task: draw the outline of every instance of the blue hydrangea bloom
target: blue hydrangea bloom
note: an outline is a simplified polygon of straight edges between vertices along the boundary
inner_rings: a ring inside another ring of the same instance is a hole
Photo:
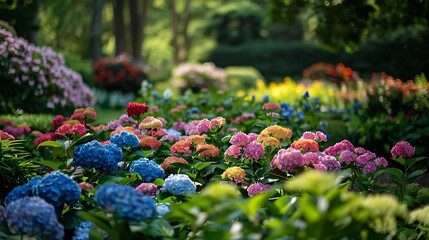
[[[118,169],[118,164],[122,159],[122,153],[121,149],[117,145],[112,143],[104,145],[94,139],[93,141],[77,146],[74,151],[73,164],[74,167],[80,166],[86,168],[93,168],[101,170],[107,172],[114,172]]]
[[[163,187],[163,189],[169,192],[174,195],[183,195],[192,194],[196,192],[196,186],[191,180],[188,175],[184,174],[173,174],[168,177],[165,180]]]
[[[41,177],[34,177],[27,183],[26,184],[15,187],[11,192],[9,192],[4,201],[4,204],[7,205],[11,202],[24,197],[28,197],[33,196],[33,187],[40,181]]]
[[[280,107],[283,112],[284,111],[288,110],[289,106],[287,103],[283,102],[280,104]]]
[[[84,221],[86,222],[81,222],[79,226],[77,227],[75,231],[75,235],[72,238],[72,240],[89,240],[89,233],[91,229],[92,225],[92,223],[90,222]]]
[[[51,204],[55,207],[63,207],[64,203],[71,205],[75,204],[78,200],[81,194],[81,190],[76,182],[69,176],[65,174],[58,171],[53,171],[42,178],[33,188],[33,195],[42,198],[46,201]]]
[[[135,148],[139,146],[140,146],[140,142],[137,136],[131,133],[123,131],[122,133],[116,134],[111,137],[110,138],[110,142],[115,144],[119,147],[123,148],[128,147]]]
[[[163,178],[165,177],[165,173],[161,166],[154,161],[155,160],[150,160],[146,158],[141,158],[137,160],[132,162],[130,166],[130,170],[128,171],[135,173],[139,173],[145,182],[149,182],[157,178]]]
[[[304,118],[304,113],[300,112],[296,112],[298,113],[296,114],[299,120],[303,120]]]
[[[30,236],[36,236],[42,239],[64,239],[64,227],[58,222],[54,207],[39,197],[25,197],[12,202],[7,206],[5,216],[6,214],[6,220],[10,230],[14,234],[22,234]]]
[[[303,95],[303,98],[308,98],[309,96],[309,95],[308,91],[305,91]]]
[[[198,108],[194,107],[191,109],[191,113],[195,114],[199,114],[200,112],[200,110]],[[201,102],[200,104],[202,104]]]
[[[264,95],[263,97],[263,101],[266,102],[270,101],[269,100],[269,96],[268,95]]]
[[[152,219],[155,215],[156,211],[156,202],[152,197],[146,196],[129,186],[124,186],[116,184],[110,183],[102,186],[96,191],[95,195],[95,199],[98,204],[103,211],[107,213],[113,213],[120,218],[126,220],[136,221],[140,221],[148,219]]]
[[[182,133],[174,129],[163,129],[166,134],[168,135],[172,135],[181,136],[182,134]]]
[[[161,218],[166,214],[170,212],[170,208],[168,203],[163,203],[156,206],[156,211],[158,215],[158,218]]]

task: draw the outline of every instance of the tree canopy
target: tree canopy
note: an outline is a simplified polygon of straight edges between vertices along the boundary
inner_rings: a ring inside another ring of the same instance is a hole
[[[344,47],[353,49],[364,40],[374,35],[381,37],[392,31],[396,30],[401,27],[416,26],[427,26],[429,18],[429,1],[423,0],[271,0],[271,9],[270,13],[271,19],[276,22],[294,23],[300,15],[304,14],[315,23],[315,33],[321,43],[326,46],[332,49],[338,49]]]

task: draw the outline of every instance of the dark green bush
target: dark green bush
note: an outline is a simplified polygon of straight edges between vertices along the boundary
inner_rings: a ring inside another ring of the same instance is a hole
[[[231,46],[221,45],[214,49],[209,55],[207,61],[213,62],[218,66],[222,67],[233,66],[251,66],[259,70],[266,79],[270,81],[275,80],[280,80],[287,76],[298,77],[302,75],[302,70],[311,65],[318,62],[335,62],[335,55],[319,49],[314,45],[302,42],[290,42],[286,43],[282,42],[264,42],[252,42],[237,46]]]

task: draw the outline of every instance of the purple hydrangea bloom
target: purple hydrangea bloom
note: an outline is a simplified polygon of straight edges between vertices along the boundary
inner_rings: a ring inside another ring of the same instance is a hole
[[[64,227],[58,222],[54,207],[39,197],[25,197],[12,202],[7,206],[5,215],[7,223],[11,232],[15,234],[22,234],[30,236],[36,236],[42,239],[64,239]]]
[[[163,189],[169,192],[174,195],[183,195],[192,194],[196,192],[196,186],[191,180],[188,175],[184,174],[173,174],[168,177],[165,180],[163,187]]]
[[[41,177],[34,177],[27,183],[23,185],[15,187],[11,192],[9,192],[4,201],[5,205],[7,205],[13,201],[14,201],[21,198],[34,196],[33,195],[33,187],[40,181]]]
[[[73,166],[80,166],[86,168],[92,168],[99,169],[106,172],[114,172],[118,169],[118,164],[122,159],[122,152],[120,148],[115,144],[111,144],[103,145],[99,142],[95,140],[78,146],[74,149],[74,157]]]
[[[58,171],[53,171],[42,178],[33,188],[33,195],[42,198],[49,203],[56,207],[63,207],[64,203],[71,205],[77,202],[81,194],[81,190],[76,182],[69,176],[65,174]]]
[[[124,186],[116,184],[110,183],[102,186],[96,191],[95,195],[95,199],[98,204],[103,211],[107,213],[113,213],[120,218],[126,220],[136,221],[140,221],[148,219],[152,219],[155,215],[156,211],[156,202],[152,197],[146,196],[129,186]]]
[[[163,178],[165,177],[165,173],[161,166],[154,161],[155,160],[150,160],[146,158],[141,158],[137,160],[132,162],[130,168],[129,172],[139,173],[143,179],[144,181],[148,182],[154,179],[159,178]]]
[[[121,132],[121,133],[113,135],[110,139],[111,143],[115,144],[119,147],[123,148],[128,147],[135,148],[141,145],[140,144],[138,137],[134,134],[124,131]]]

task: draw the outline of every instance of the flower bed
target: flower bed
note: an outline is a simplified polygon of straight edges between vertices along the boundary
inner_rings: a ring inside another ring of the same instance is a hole
[[[26,131],[19,137],[1,131],[2,160],[12,157],[17,145],[24,144],[31,158],[17,156],[14,161],[31,164],[33,171],[24,171],[20,177],[27,179],[1,197],[3,205],[0,212],[0,233],[4,236],[34,235],[42,239],[60,239],[64,238],[85,239],[92,237],[98,239],[164,238],[177,239],[207,239],[214,236],[227,239],[268,239],[291,238],[297,239],[360,238],[372,239],[397,237],[405,235],[424,238],[429,236],[428,189],[416,184],[415,180],[424,173],[424,157],[415,157],[416,148],[404,140],[391,147],[391,156],[383,156],[358,146],[346,139],[338,142],[330,142],[317,113],[317,104],[305,92],[297,105],[277,104],[266,97],[261,101],[254,99],[245,100],[219,92],[206,92],[193,99],[182,98],[179,104],[168,97],[155,99],[147,104],[134,102],[128,104],[126,114],[106,125],[92,125],[98,114],[91,108],[76,109],[71,116],[56,116],[52,122],[52,131],[44,133],[35,139]],[[21,137],[32,142],[34,149],[17,139]]]

